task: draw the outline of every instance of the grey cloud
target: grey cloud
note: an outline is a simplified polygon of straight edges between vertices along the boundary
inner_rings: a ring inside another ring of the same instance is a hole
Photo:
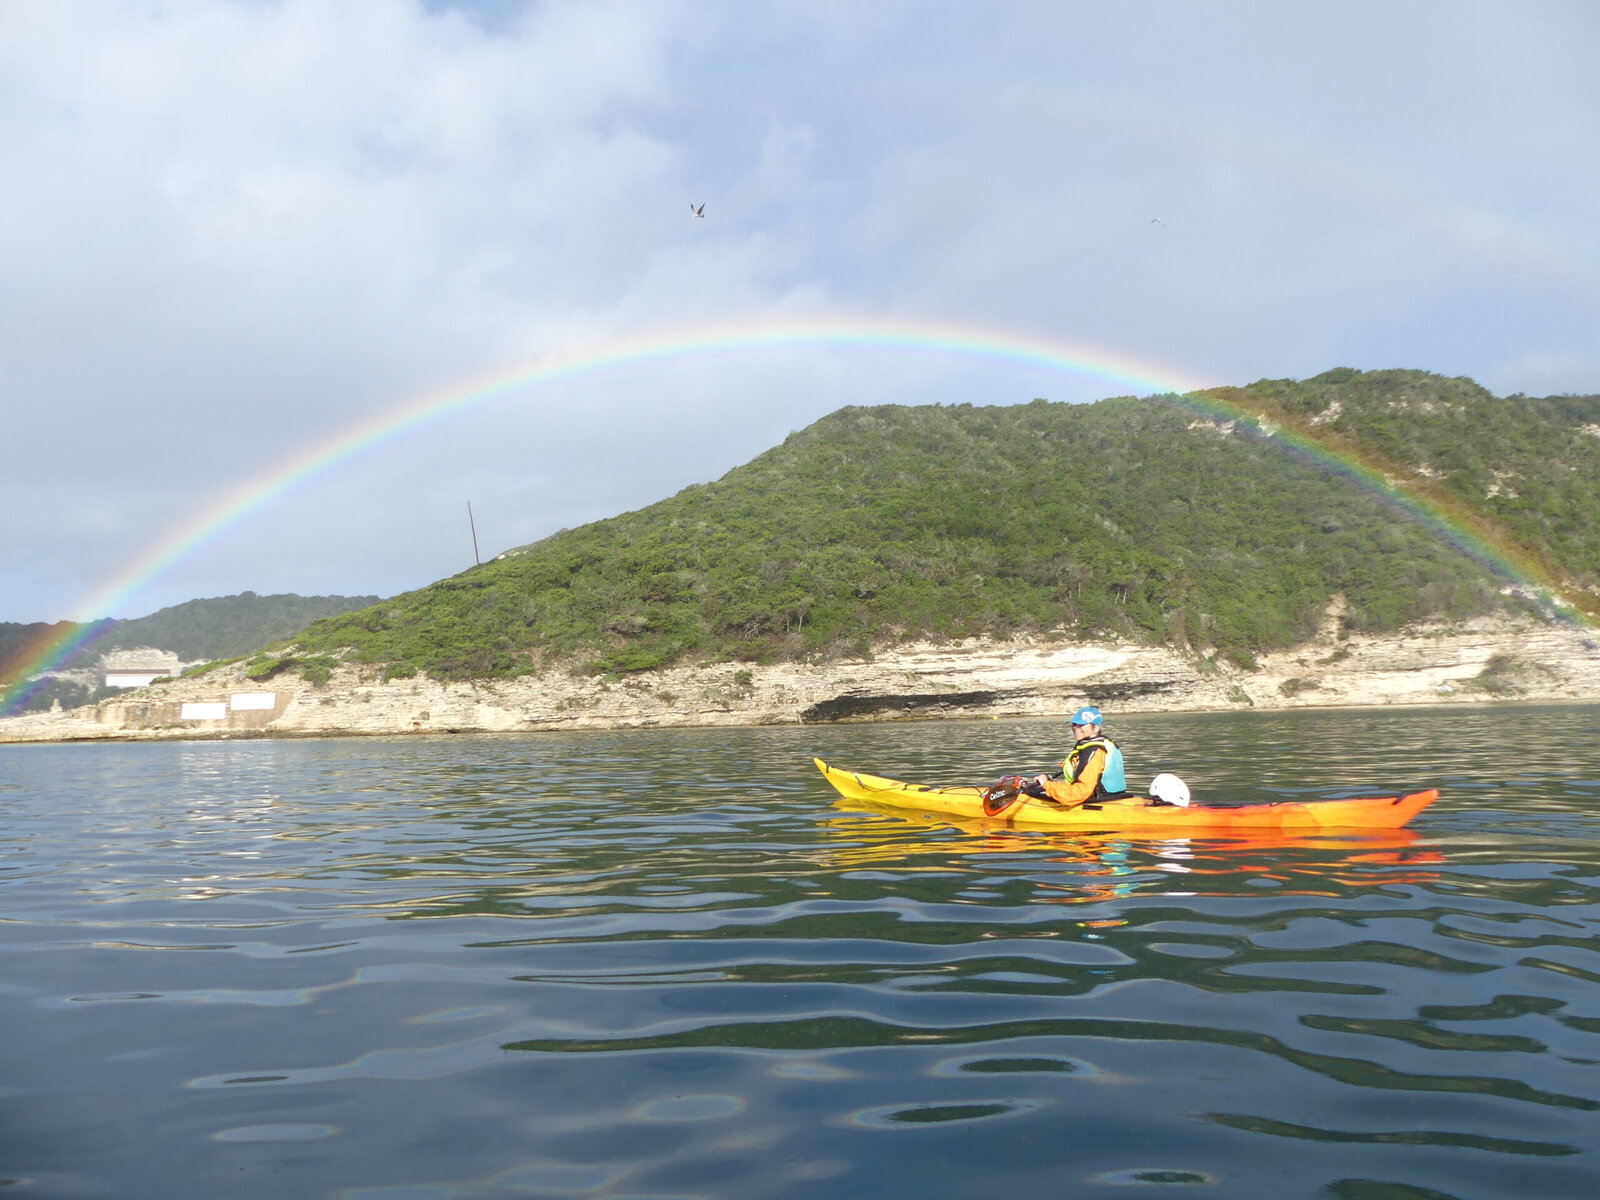
[[[180,522],[303,451],[427,396],[446,397],[543,354],[644,330],[829,311],[948,321],[1047,336],[1221,381],[1399,364],[1474,376],[1501,392],[1598,389],[1594,154],[1600,95],[1584,54],[1600,27],[1588,4],[1107,4],[611,3],[367,5],[190,0],[158,6],[24,0],[0,11],[0,137],[17,163],[0,202],[0,372],[12,445],[43,449],[6,463],[2,619],[62,618]],[[715,476],[840,403],[1086,399],[1128,390],[1121,383],[924,354],[814,349],[723,353],[589,374],[477,406],[376,447],[305,483],[155,578],[116,616],[230,590],[394,591],[459,568],[459,507],[479,497],[497,549]]]

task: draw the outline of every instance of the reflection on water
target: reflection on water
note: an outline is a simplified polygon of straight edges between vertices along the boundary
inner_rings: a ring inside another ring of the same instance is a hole
[[[1439,785],[1445,797],[1410,829],[1369,838],[1150,839],[1004,830],[837,803],[810,756],[931,783],[979,781],[1058,760],[1066,732],[1055,722],[978,722],[730,731],[0,748],[0,996],[8,1036],[0,1092],[0,1181],[15,1195],[445,1197],[982,1195],[1152,1195],[1180,1187],[1234,1196],[1590,1197],[1600,1176],[1599,756],[1594,706],[1507,708],[1113,718],[1135,782],[1174,769],[1214,803],[1374,794]]]
[[[939,827],[962,829],[966,836],[961,845],[963,857],[990,855],[1029,859],[1036,902],[1088,904],[1150,892],[1197,897],[1236,895],[1240,881],[1255,889],[1286,888],[1299,895],[1343,896],[1356,887],[1436,883],[1441,875],[1428,867],[1445,862],[1445,855],[1412,830],[1396,830],[1363,837],[1135,838],[1101,835],[1040,834],[1004,829],[965,828],[960,821],[885,810],[882,820],[840,820],[841,847],[829,860],[838,869],[891,868],[898,872],[943,871],[949,849],[927,839],[928,832]],[[1054,880],[1041,877],[1044,864],[1062,864],[1062,877]],[[839,801],[835,807],[862,809],[863,803]],[[1101,926],[1125,923],[1117,918],[1095,922]],[[908,836],[907,823],[918,831]]]

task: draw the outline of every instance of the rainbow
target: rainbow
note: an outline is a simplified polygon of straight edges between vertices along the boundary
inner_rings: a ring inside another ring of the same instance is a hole
[[[558,350],[418,396],[355,423],[269,467],[225,493],[200,513],[176,525],[76,605],[82,625],[66,634],[50,633],[16,657],[12,682],[0,694],[0,715],[12,710],[28,692],[28,678],[48,670],[98,640],[111,624],[93,615],[118,609],[149,583],[290,492],[372,450],[463,412],[564,380],[685,359],[786,348],[893,350],[983,360],[1101,380],[1143,394],[1179,394],[1186,403],[1220,418],[1262,425],[1261,415],[1228,398],[1228,389],[1204,390],[1208,383],[1172,368],[1068,341],[964,323],[860,316],[793,316],[716,322],[643,331]],[[1457,545],[1511,577],[1559,595],[1550,570],[1437,491],[1396,485],[1394,474],[1349,446],[1304,430],[1262,428],[1292,449],[1399,503]]]
[[[1214,388],[1174,397],[1180,403],[1206,416],[1247,424],[1296,455],[1342,477],[1388,501],[1430,530],[1512,583],[1531,589],[1557,619],[1576,624],[1594,625],[1600,610],[1593,597],[1570,586],[1543,556],[1520,543],[1494,521],[1471,508],[1437,484],[1408,467],[1391,462],[1339,434],[1263,407],[1258,399],[1236,388]]]

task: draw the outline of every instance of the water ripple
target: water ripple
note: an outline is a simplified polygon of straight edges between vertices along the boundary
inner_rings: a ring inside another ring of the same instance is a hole
[[[1029,1196],[1199,1188],[1232,1196],[1319,1195],[1354,1200],[1593,1195],[1600,1102],[1600,761],[1593,707],[1543,706],[1518,779],[1503,780],[1493,733],[1505,710],[1385,713],[1381,740],[1365,714],[1269,714],[1125,719],[1129,756],[1198,764],[1190,784],[1228,802],[1375,792],[1403,758],[1405,782],[1443,782],[1447,799],[1402,835],[1292,840],[1080,838],[987,830],[837,806],[807,765],[811,754],[940,782],[1046,761],[1061,732],[1040,722],[329,742],[7,748],[0,995],[10,1036],[0,1111],[0,1158],[17,1194],[332,1196],[373,1200],[530,1195],[809,1197],[890,1194]]]

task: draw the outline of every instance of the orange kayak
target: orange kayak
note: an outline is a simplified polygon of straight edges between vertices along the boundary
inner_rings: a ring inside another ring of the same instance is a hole
[[[1399,829],[1439,797],[1437,788],[1393,796],[1225,807],[1155,805],[1149,798],[1137,797],[1068,809],[1048,801],[1025,798],[1011,805],[998,817],[985,816],[980,785],[933,787],[835,768],[819,759],[812,760],[824,776],[843,798],[1012,826],[1178,836],[1284,831],[1294,832],[1384,830]]]

